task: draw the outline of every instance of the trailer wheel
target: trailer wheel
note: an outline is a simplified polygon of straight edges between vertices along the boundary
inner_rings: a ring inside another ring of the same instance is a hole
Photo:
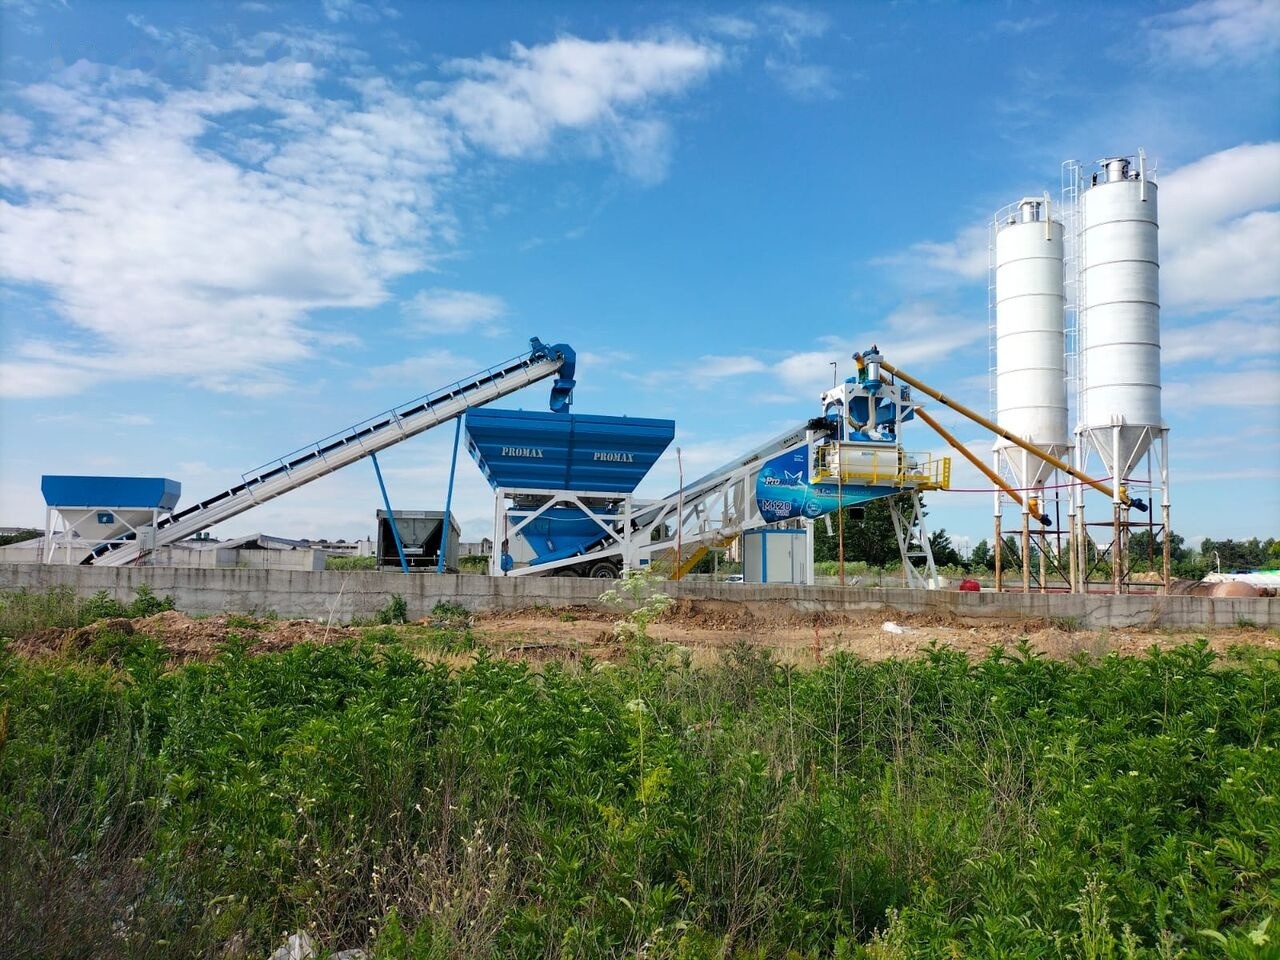
[[[558,570],[552,575],[563,578],[582,578],[581,570],[576,567],[566,567]]]
[[[589,576],[593,579],[610,580],[618,579],[619,574],[618,569],[612,562],[607,561],[603,561],[596,564],[591,568]]]

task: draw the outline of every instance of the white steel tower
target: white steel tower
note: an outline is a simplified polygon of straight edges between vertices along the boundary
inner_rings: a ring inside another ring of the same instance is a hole
[[[1078,264],[1077,297],[1078,394],[1077,463],[1084,470],[1095,454],[1114,483],[1112,562],[1114,584],[1119,591],[1127,564],[1124,535],[1130,520],[1120,500],[1121,489],[1134,484],[1160,488],[1164,531],[1168,531],[1167,429],[1161,416],[1157,184],[1141,150],[1137,156],[1102,159],[1086,185],[1078,178],[1074,189],[1079,198],[1075,258]],[[1153,474],[1150,457],[1158,440],[1158,478]],[[1164,577],[1168,580],[1167,534]]]
[[[1081,280],[1079,319],[1080,398],[1078,431],[1119,483],[1124,480],[1163,429],[1160,402],[1160,373],[1157,188],[1141,161],[1136,167],[1129,158],[1105,159],[1082,196],[1080,248]]]
[[[1071,447],[1068,421],[1064,327],[1064,227],[1051,213],[1048,195],[1025,198],[998,211],[992,223],[995,378],[995,419],[1000,426],[1061,460]],[[1017,487],[1030,493],[1022,502],[1023,586],[1029,588],[1030,520],[1048,519],[1045,484],[1056,497],[1057,484],[1048,483],[1056,474],[1053,467],[1003,438],[994,444],[995,467]],[[996,493],[996,541],[1001,542],[1000,515],[1005,499]],[[1040,540],[1041,589],[1045,589],[1045,543]]]

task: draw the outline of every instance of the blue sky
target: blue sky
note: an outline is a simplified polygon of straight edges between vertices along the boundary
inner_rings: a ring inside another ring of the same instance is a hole
[[[216,493],[258,464],[523,350],[530,335],[579,350],[577,412],[675,418],[687,475],[701,473],[812,414],[835,361],[876,341],[891,361],[984,410],[988,407],[987,227],[994,210],[1025,195],[1059,190],[1060,163],[1147,150],[1161,182],[1163,412],[1172,430],[1173,528],[1191,540],[1280,534],[1280,8],[1273,0],[1202,0],[1192,3],[601,4],[326,0],[322,3],[0,0],[0,525],[43,524],[41,473],[165,475],[182,481],[184,504]],[[372,468],[364,462],[223,524],[214,535],[364,536],[380,503]],[[380,457],[394,506],[415,510],[442,506],[453,430],[439,428]],[[933,494],[929,521],[973,542],[991,533],[989,495]],[[454,506],[469,539],[488,532],[493,499],[477,468],[463,455]],[[658,497],[675,487],[675,458],[667,456],[640,491]],[[934,405],[943,422],[987,455],[991,439]],[[548,389],[536,385],[506,404],[543,410]],[[909,449],[942,449],[923,424],[904,436]],[[987,487],[973,471],[956,467],[956,487]]]

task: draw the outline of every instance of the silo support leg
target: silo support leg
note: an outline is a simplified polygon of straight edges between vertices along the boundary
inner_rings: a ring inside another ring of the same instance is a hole
[[[1170,539],[1171,535],[1170,518],[1170,506],[1165,502],[1162,506],[1162,523],[1164,532],[1162,558],[1162,571],[1164,590],[1167,596],[1171,587],[1171,548]]]
[[[1002,592],[1002,552],[1003,542],[1001,516],[997,513],[994,519],[994,551],[993,555],[994,571],[994,588],[996,592]]]
[[[1121,592],[1121,585],[1123,558],[1123,553],[1121,541],[1121,506],[1118,502],[1113,507],[1113,540],[1111,552],[1112,556],[1113,592],[1118,596]]]
[[[1024,594],[1029,592],[1030,578],[1030,561],[1029,550],[1030,542],[1029,515],[1025,510],[1022,514],[1021,546],[1022,574],[1022,590]]]
[[[1078,537],[1076,525],[1076,514],[1072,511],[1068,516],[1068,527],[1070,532],[1068,539],[1069,561],[1069,590],[1073,593],[1077,592],[1078,568]]]

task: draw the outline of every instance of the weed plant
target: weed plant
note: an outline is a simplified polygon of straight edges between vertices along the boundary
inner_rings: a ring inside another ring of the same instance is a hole
[[[337,556],[331,555],[325,557],[325,569],[332,571],[374,571],[378,569],[378,558],[374,556]]]
[[[938,648],[917,660],[868,663],[840,654],[811,671],[779,664],[766,652],[741,643],[708,668],[647,635],[652,596],[626,599],[629,656],[622,662],[531,668],[478,653],[462,670],[424,662],[408,650],[415,628],[378,627],[360,642],[250,657],[234,643],[215,661],[165,672],[160,650],[143,636],[121,637],[113,650],[33,662],[0,652],[0,957],[264,957],[289,931],[306,928],[330,951],[361,946],[380,960],[471,958],[1076,958],[1275,957],[1280,907],[1280,660],[1254,647],[1246,660],[1218,659],[1202,643],[1143,657],[1053,662],[1022,648],[975,660]]]
[[[393,594],[387,604],[375,614],[375,622],[382,625],[403,624],[408,621],[407,603],[402,595]]]
[[[21,590],[0,593],[0,639],[12,639],[52,628],[69,628],[88,625],[104,619],[144,617],[175,608],[173,596],[157,597],[149,585],[143,583],[136,588],[133,601],[125,605],[112,598],[104,589],[85,601],[78,600],[73,589],[68,586],[56,586],[44,591]]]

